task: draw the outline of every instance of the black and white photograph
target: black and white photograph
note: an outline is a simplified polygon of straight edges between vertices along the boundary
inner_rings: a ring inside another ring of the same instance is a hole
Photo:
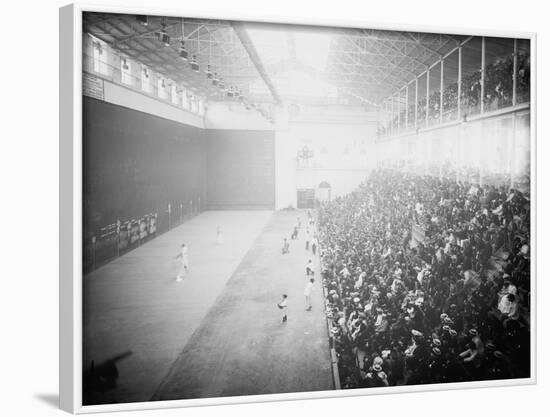
[[[425,30],[314,25],[148,14],[132,14],[83,11],[81,21],[81,189],[81,301],[81,397],[83,407],[119,404],[314,393],[321,397],[344,391],[361,395],[399,392],[420,387],[431,389],[534,383],[533,267],[532,158],[532,34],[439,33]]]

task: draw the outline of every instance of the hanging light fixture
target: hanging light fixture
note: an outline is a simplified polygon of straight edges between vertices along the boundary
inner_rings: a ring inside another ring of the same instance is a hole
[[[181,42],[179,55],[181,59],[187,61],[188,59],[188,52],[185,48],[185,42],[182,40]]]
[[[209,64],[208,63],[206,71],[206,75],[207,79],[213,79],[213,74],[211,70],[211,65]]]
[[[163,22],[161,24],[161,29],[158,33],[158,37],[161,42],[166,46],[170,46],[170,37],[167,35],[166,30],[166,24],[167,23]]]
[[[149,22],[148,20],[148,16],[144,15],[136,15],[136,20],[141,24],[144,26],[148,26]]]
[[[196,55],[193,55],[190,64],[192,70],[196,72],[199,72],[199,65],[196,60]]]

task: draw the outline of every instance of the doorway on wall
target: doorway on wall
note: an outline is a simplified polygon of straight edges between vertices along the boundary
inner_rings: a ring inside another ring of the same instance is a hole
[[[311,188],[312,189],[298,189],[297,192],[297,208],[314,208],[315,194],[315,189]]]
[[[325,181],[323,181],[319,184],[317,192],[317,200],[320,202],[327,202],[331,200],[331,187],[329,183]]]

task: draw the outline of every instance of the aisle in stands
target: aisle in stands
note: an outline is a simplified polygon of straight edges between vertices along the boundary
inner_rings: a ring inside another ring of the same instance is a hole
[[[530,224],[529,195],[507,187],[481,186],[385,170],[376,171],[350,195],[321,205],[319,214],[323,265],[323,283],[328,291],[327,308],[336,342],[342,388],[352,388],[486,380],[528,377],[530,368],[530,333],[529,329],[530,279],[529,260]]]

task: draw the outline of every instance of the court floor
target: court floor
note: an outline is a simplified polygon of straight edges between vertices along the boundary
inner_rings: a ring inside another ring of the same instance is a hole
[[[126,352],[132,353],[116,363],[120,375],[114,389],[88,393],[85,398],[86,404],[192,398],[321,390],[332,389],[329,351],[323,314],[321,284],[316,282],[312,312],[305,311],[303,292],[306,282],[304,271],[309,254],[304,247],[303,230],[299,241],[291,241],[291,253],[285,256],[281,254],[283,236],[289,236],[299,212],[229,211],[210,211],[199,216],[87,275],[84,280],[84,361],[88,366],[92,359],[97,364]],[[181,283],[174,280],[180,265],[175,258],[182,242],[189,246],[190,273]],[[289,293],[288,323],[283,324],[276,305],[282,293]],[[216,244],[216,229],[219,224],[224,234],[224,244]]]

